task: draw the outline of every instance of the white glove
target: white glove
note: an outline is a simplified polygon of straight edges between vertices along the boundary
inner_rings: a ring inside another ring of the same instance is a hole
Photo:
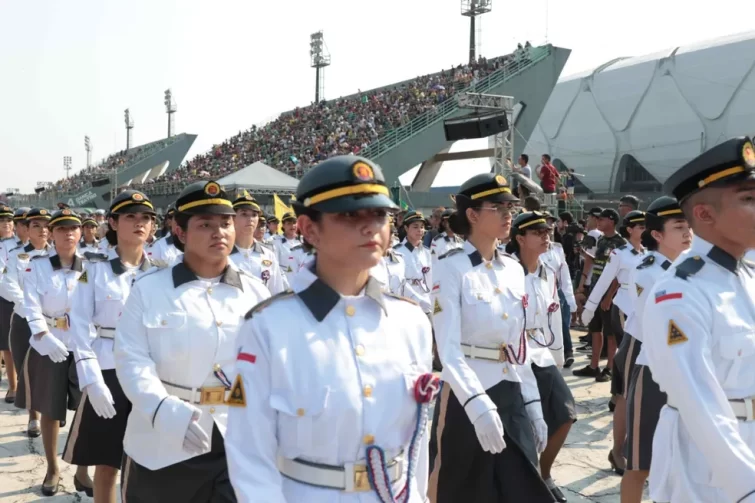
[[[483,450],[495,454],[500,453],[507,447],[503,437],[504,433],[503,425],[499,416],[496,410],[489,410],[477,419],[473,424],[480,444]]]
[[[198,422],[201,415],[201,411],[196,407],[188,426],[183,444],[183,449],[192,454],[198,455],[210,451],[210,438]]]
[[[110,391],[103,381],[97,381],[86,386],[85,389],[89,400],[98,416],[103,418],[110,419],[116,415],[116,411],[114,407],[114,401]]]
[[[588,325],[593,318],[595,314],[595,311],[587,308],[585,308],[582,313],[581,318],[582,322],[585,326]]]
[[[531,423],[536,443],[536,448],[538,454],[542,453],[545,449],[547,445],[548,441],[548,428],[543,418],[533,420]]]
[[[39,339],[33,335],[30,339],[30,344],[40,355],[49,357],[53,362],[58,363],[65,361],[68,357],[69,353],[65,345],[57,338],[49,332],[45,332]]]

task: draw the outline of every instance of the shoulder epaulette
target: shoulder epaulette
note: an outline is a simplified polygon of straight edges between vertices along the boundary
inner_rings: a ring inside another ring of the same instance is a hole
[[[644,258],[640,264],[635,268],[639,270],[652,266],[655,262],[655,255],[648,255],[648,256]]]
[[[32,256],[31,260],[43,259],[48,259],[51,257],[48,255],[37,255],[33,257]]]
[[[294,246],[289,250],[293,251],[298,250],[303,248],[303,246],[302,244],[298,244]]]
[[[393,293],[388,291],[384,291],[383,293],[388,296],[394,298],[405,301],[414,305],[419,306],[418,302],[417,302],[410,298],[399,295]]]
[[[393,246],[394,251],[396,249],[398,249],[401,245],[402,247],[402,243],[399,243]]]
[[[686,259],[676,267],[675,276],[686,280],[689,276],[693,276],[701,270],[705,263],[705,261],[699,256],[695,256]]]
[[[286,290],[270,297],[259,303],[252,308],[246,313],[245,318],[247,320],[252,318],[256,314],[260,312],[275,301],[281,299],[290,297],[296,294],[291,290]]]
[[[455,254],[462,253],[464,250],[461,248],[454,248],[443,254],[438,257],[439,260],[444,259],[451,256]]]
[[[108,259],[108,255],[106,254],[95,252],[85,252],[84,257],[87,261],[92,262],[100,262],[107,261]]]
[[[23,245],[20,245],[10,249],[9,252],[9,253],[19,249],[23,248]]]
[[[620,250],[624,251],[628,246],[628,244],[624,244],[616,249]]]
[[[441,239],[445,237],[443,234],[439,234],[437,235],[433,238],[433,242],[434,241]]]
[[[743,258],[742,261],[745,265],[751,268],[755,268],[755,261],[745,258]]]

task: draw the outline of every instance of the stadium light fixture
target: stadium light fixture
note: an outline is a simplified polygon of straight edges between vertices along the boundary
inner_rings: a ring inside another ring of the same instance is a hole
[[[174,114],[177,110],[177,106],[173,98],[171,89],[164,90],[164,103],[168,117],[168,132],[167,137],[169,138],[173,136],[175,129],[175,123]]]
[[[93,148],[89,135],[84,137],[84,142],[86,154],[86,168],[89,168],[91,165],[91,156]]]
[[[470,18],[470,34],[469,57],[469,63],[473,63],[477,60],[477,56],[480,51],[482,32],[481,23],[476,25],[476,18],[481,15],[492,11],[492,0],[461,0],[461,15]]]
[[[311,67],[316,69],[316,81],[315,102],[317,103],[324,98],[324,68],[331,64],[331,58],[324,40],[323,32],[322,30],[310,35],[310,49]]]
[[[63,159],[64,170],[66,171],[66,178],[70,178],[70,172],[72,164],[72,157],[70,156],[64,156]]]
[[[126,150],[131,150],[131,131],[134,127],[134,122],[133,118],[130,113],[130,109],[124,109],[124,115],[126,130]]]

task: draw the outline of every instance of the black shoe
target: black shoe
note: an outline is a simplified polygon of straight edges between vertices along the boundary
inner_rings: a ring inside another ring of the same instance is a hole
[[[615,404],[613,396],[609,401],[608,404],[608,408],[610,412],[614,412],[616,404]]]
[[[572,356],[567,356],[569,357],[565,357],[565,359],[563,367],[566,368],[570,368],[573,364],[575,360],[574,359]]]
[[[591,339],[591,334],[587,334],[579,337],[579,341],[583,343],[589,343]]]
[[[567,501],[566,497],[564,495],[561,490],[557,487],[554,487],[550,489],[550,490],[557,502],[562,503],[566,503]]]
[[[47,478],[43,482],[41,491],[44,496],[53,496],[58,493],[60,486],[60,477],[56,475],[53,480],[48,483]]]
[[[66,420],[62,420],[60,421],[59,422],[59,426],[60,428],[64,428],[65,427],[67,423],[66,424]]]
[[[86,495],[91,498],[93,497],[93,487],[86,486],[77,479],[75,473],[74,476],[74,485],[77,492],[85,492]]]
[[[11,394],[9,391],[4,398],[5,403],[12,404],[14,403],[15,399],[15,392],[13,392],[12,396]]]
[[[609,382],[612,378],[612,374],[610,369],[606,368],[604,368],[595,378],[596,382]]]
[[[592,352],[592,348],[591,344],[587,344],[583,346],[576,349],[576,351],[584,353],[590,353]]]
[[[593,368],[589,366],[591,365],[586,365],[584,368],[578,369],[573,370],[573,375],[580,377],[592,377],[597,379],[601,374],[600,370],[597,368]]]
[[[617,464],[613,455],[613,450],[610,450],[608,456],[608,460],[611,466],[612,470],[618,474],[619,476],[623,476],[625,470],[618,467]]]

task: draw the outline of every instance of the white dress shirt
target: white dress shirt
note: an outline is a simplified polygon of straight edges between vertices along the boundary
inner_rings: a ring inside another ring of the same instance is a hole
[[[432,312],[431,296],[430,291],[433,284],[432,267],[432,256],[430,250],[420,243],[416,248],[405,239],[399,246],[393,249],[401,254],[406,264],[406,277],[407,281],[413,287],[411,292],[407,292],[407,296],[415,300],[426,313]]]
[[[563,333],[560,308],[556,279],[556,272],[549,267],[541,258],[537,270],[533,273],[525,272],[525,282],[527,295],[526,312],[527,320],[526,324],[529,361],[542,368],[556,365],[560,367],[564,364]]]
[[[573,285],[562,245],[559,243],[551,242],[549,248],[545,253],[541,255],[540,259],[548,265],[552,270],[556,271],[556,277],[558,281],[558,288],[562,291],[567,302],[572,312],[576,312],[578,307],[575,298]]]
[[[183,253],[174,244],[175,237],[173,234],[169,234],[155,241],[147,247],[145,248],[145,252],[150,261],[155,265],[159,267],[166,267],[174,265],[181,260]]]
[[[594,311],[598,311],[599,305],[614,279],[616,279],[620,286],[613,299],[613,303],[620,309],[625,316],[629,316],[633,308],[633,304],[629,295],[630,274],[640,263],[645,255],[645,250],[636,250],[630,243],[611,251],[608,260],[597,282],[593,287],[584,308]]]
[[[668,403],[661,411],[653,442],[653,457],[650,472],[650,496],[652,500],[690,503],[755,502],[755,423],[752,419],[755,390],[755,265],[739,260],[696,235],[691,248],[683,253],[651,288],[646,303],[642,323],[647,354],[653,378],[668,395]],[[735,415],[735,405],[741,411]]]
[[[296,257],[296,253],[292,252],[292,249],[301,246],[301,241],[297,238],[289,239],[281,235],[279,238],[274,238],[274,250],[281,269],[289,284],[291,283],[292,279],[299,270],[299,263]]]
[[[240,502],[376,503],[380,501],[374,492],[347,492],[304,484],[281,475],[275,462],[279,457],[332,466],[365,463],[366,448],[373,444],[382,448],[388,461],[408,451],[417,419],[417,404],[414,397],[414,383],[420,375],[431,372],[432,336],[429,320],[414,303],[385,293],[378,281],[371,277],[362,293],[352,297],[341,296],[318,279],[310,269],[304,269],[293,279],[293,292],[279,296],[253,310],[241,330],[237,370],[242,377],[247,399],[246,406],[230,408],[226,445],[230,478]],[[410,503],[426,502],[428,438],[422,438],[410,488]],[[395,495],[406,480],[406,457],[402,475],[394,485]]]
[[[24,290],[24,273],[28,266],[32,258],[41,255],[48,255],[55,254],[54,248],[48,246],[36,250],[30,242],[29,244],[12,249],[9,253],[9,257],[5,267],[3,276],[0,282],[0,294],[7,300],[14,302],[14,313],[21,317],[25,318],[23,288]]]
[[[172,267],[151,271],[137,279],[117,325],[114,354],[118,379],[133,408],[129,416],[124,441],[124,451],[137,463],[151,470],[159,469],[185,460],[195,456],[183,449],[184,438],[194,410],[166,389],[198,389],[204,387],[220,387],[224,384],[215,373],[222,371],[230,383],[235,377],[235,363],[237,352],[237,337],[246,312],[271,295],[260,280],[229,265],[217,282],[199,278],[181,262]],[[213,426],[217,426],[221,434],[225,433],[228,409],[226,405],[196,405],[202,412],[198,422],[211,439]]]
[[[485,261],[472,244],[466,241],[463,247],[439,261],[432,290],[433,302],[433,322],[438,353],[443,366],[443,379],[452,389],[461,404],[474,397],[464,408],[472,423],[489,410],[497,410],[496,406],[485,392],[503,380],[521,383],[522,396],[525,403],[541,400],[534,374],[527,360],[524,299],[526,291],[524,271],[519,262],[510,256],[498,253],[491,261]],[[462,343],[483,348],[501,348],[505,343],[509,357],[502,361],[466,358],[461,347]]]
[[[84,256],[85,253],[99,253],[100,243],[97,239],[93,243],[87,244],[83,239],[78,243],[77,254]]]
[[[255,241],[249,249],[240,248],[237,244],[230,255],[231,261],[241,270],[261,280],[270,292],[274,295],[287,290],[289,286],[285,276],[281,270],[274,252],[260,243]]]

